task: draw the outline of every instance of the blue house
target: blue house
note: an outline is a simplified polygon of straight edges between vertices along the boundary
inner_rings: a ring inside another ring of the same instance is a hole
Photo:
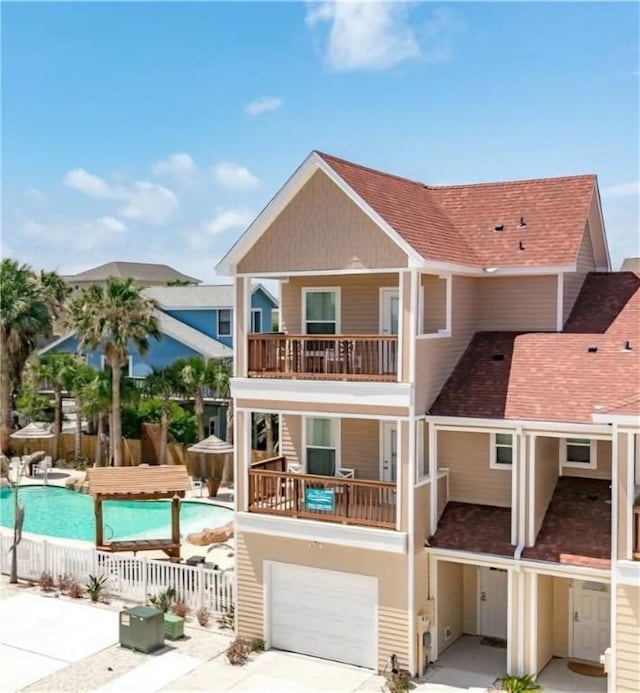
[[[170,365],[177,359],[198,356],[211,360],[233,359],[234,290],[232,285],[192,285],[188,286],[153,286],[143,289],[144,295],[155,300],[158,304],[157,315],[161,336],[160,340],[150,339],[148,352],[142,356],[132,343],[129,348],[128,376],[135,378],[144,378],[154,367],[158,368]],[[278,309],[278,301],[261,285],[255,285],[251,300],[251,332],[268,332],[272,330],[273,311]],[[79,353],[79,346],[77,336],[71,332],[42,348],[40,354],[55,352]],[[209,419],[209,432],[224,437],[224,424],[219,406]],[[87,363],[99,370],[104,368],[104,356],[101,350],[84,352]]]

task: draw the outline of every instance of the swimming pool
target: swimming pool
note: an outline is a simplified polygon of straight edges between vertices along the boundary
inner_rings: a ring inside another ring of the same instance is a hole
[[[23,531],[44,535],[90,541],[95,541],[95,522],[92,496],[56,486],[28,485],[20,487],[19,498],[25,508]],[[170,501],[155,500],[151,501],[105,501],[102,506],[106,540],[118,540],[136,538],[171,538],[171,521]],[[220,526],[233,519],[233,511],[222,506],[194,501],[183,501],[180,507],[180,529],[182,535]],[[0,525],[13,528],[14,514],[14,501],[12,489],[5,487],[0,489]]]

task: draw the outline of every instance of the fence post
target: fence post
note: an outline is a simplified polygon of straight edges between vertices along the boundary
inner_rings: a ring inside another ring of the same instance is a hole
[[[41,573],[49,573],[49,545],[46,539],[42,539],[42,549],[41,553],[42,557],[42,568]]]
[[[145,602],[148,592],[148,568],[147,557],[143,556],[140,560],[142,561],[142,573],[143,595],[143,599]]]
[[[196,574],[196,580],[198,600],[198,609],[202,608],[206,606],[204,602],[204,568],[201,563],[197,565]]]

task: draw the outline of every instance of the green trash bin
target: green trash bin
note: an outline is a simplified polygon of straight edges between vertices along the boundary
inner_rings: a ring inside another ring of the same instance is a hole
[[[137,606],[121,611],[119,621],[119,640],[122,647],[145,653],[150,653],[164,646],[164,615],[161,610],[146,606]]]

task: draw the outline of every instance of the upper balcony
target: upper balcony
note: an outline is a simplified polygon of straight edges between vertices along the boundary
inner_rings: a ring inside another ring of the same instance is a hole
[[[248,339],[248,376],[259,378],[282,378],[385,381],[398,381],[398,335],[297,335],[278,333],[274,334],[251,334]]]

